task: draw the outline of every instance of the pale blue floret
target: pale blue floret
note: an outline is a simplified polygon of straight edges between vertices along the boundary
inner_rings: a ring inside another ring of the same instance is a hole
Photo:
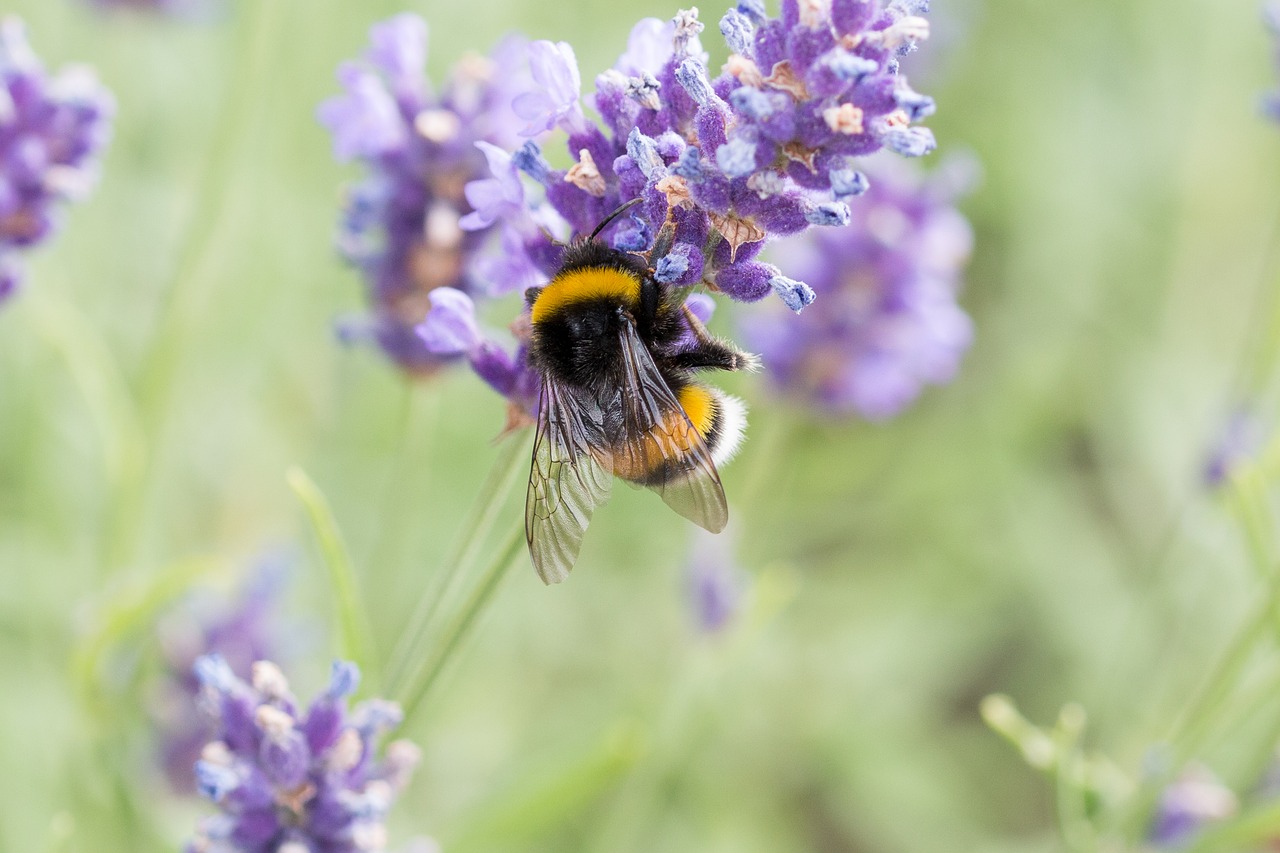
[[[896,153],[906,157],[919,157],[929,153],[937,147],[933,134],[928,128],[917,127],[895,128],[885,133],[882,139],[885,146]]]
[[[693,59],[684,59],[674,73],[676,78],[694,101],[704,107],[711,103],[716,96],[706,75],[706,71],[701,62]]]
[[[754,26],[749,17],[736,9],[729,9],[720,21],[720,29],[730,50],[736,53],[744,54],[750,49],[754,36]]]
[[[829,227],[849,225],[851,217],[849,206],[842,202],[828,202],[816,205],[805,213],[806,220],[812,225]]]
[[[200,795],[215,803],[221,802],[225,797],[240,787],[241,781],[239,775],[232,768],[202,760],[196,763],[195,770],[197,789]]]
[[[766,93],[754,88],[746,87],[735,90],[730,97],[731,103],[738,110],[754,120],[763,121],[787,109],[790,102],[786,95],[779,93]]]
[[[758,25],[766,19],[766,12],[764,0],[739,0],[737,9]]]
[[[937,109],[933,98],[917,93],[910,89],[905,87],[898,90],[895,94],[895,101],[907,114],[912,122],[918,121],[933,114]]]
[[[627,154],[646,177],[650,180],[657,179],[666,168],[654,140],[644,134],[637,128],[633,128],[628,137],[627,144]]]
[[[834,169],[828,175],[834,194],[838,197],[860,196],[869,189],[869,182],[864,173],[853,169]]]
[[[798,313],[815,300],[815,294],[811,287],[803,282],[797,281],[779,273],[768,280],[770,286],[788,308],[794,312]]]
[[[655,269],[654,277],[659,283],[668,284],[674,282],[686,273],[689,267],[689,258],[677,253],[671,253],[658,260]]]
[[[716,162],[720,169],[728,176],[732,178],[748,176],[756,169],[756,147],[754,142],[741,136],[738,136],[719,148],[716,152]]]
[[[528,140],[512,154],[512,161],[519,170],[527,174],[537,182],[545,184],[550,176],[551,166],[542,155],[540,147],[532,140]]]
[[[819,61],[819,65],[825,66],[840,79],[857,83],[865,77],[876,72],[879,68],[878,64],[873,60],[842,51],[829,53]]]

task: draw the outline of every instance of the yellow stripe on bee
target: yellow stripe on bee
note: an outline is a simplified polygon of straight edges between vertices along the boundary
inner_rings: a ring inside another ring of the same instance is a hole
[[[573,304],[599,298],[611,298],[633,307],[639,304],[641,282],[636,276],[609,267],[586,267],[569,271],[555,277],[540,291],[531,311],[532,322],[536,324],[552,316],[557,312]]]
[[[681,388],[678,394],[678,400],[696,431],[705,439],[711,427],[715,412],[715,400],[709,390],[701,386],[691,384]]]

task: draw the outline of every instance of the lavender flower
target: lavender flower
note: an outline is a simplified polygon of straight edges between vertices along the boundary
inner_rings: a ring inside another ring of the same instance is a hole
[[[705,633],[716,633],[726,628],[741,607],[746,584],[745,576],[732,557],[732,539],[707,533],[700,530],[695,533],[688,561],[686,574],[688,595],[697,626]]]
[[[779,242],[773,256],[780,265],[809,281],[822,308],[796,317],[780,310],[745,317],[741,323],[747,343],[760,353],[776,388],[832,414],[856,413],[873,421],[897,414],[917,396],[924,384],[949,382],[971,340],[971,322],[955,301],[973,238],[968,223],[952,204],[959,190],[958,166],[925,176],[897,161],[877,159],[868,165],[869,188],[852,210],[851,225]]]
[[[105,11],[132,11],[163,14],[181,18],[194,18],[205,17],[218,10],[223,5],[222,0],[85,0],[91,5]]]
[[[95,182],[99,158],[108,140],[114,105],[111,95],[88,69],[72,65],[51,76],[28,45],[24,24],[14,16],[0,17],[0,303],[18,288],[21,278],[20,255],[49,238],[59,226],[63,202],[83,197]]]
[[[1264,5],[1262,10],[1263,20],[1272,38],[1273,63],[1280,69],[1280,0],[1269,0]],[[1280,93],[1273,92],[1263,96],[1261,105],[1264,114],[1273,120],[1280,121]]]
[[[278,634],[273,630],[286,573],[286,562],[275,555],[260,562],[232,600],[213,603],[210,596],[201,594],[160,622],[158,629],[162,653],[171,675],[159,686],[151,703],[154,723],[161,738],[162,766],[174,790],[186,793],[195,792],[194,765],[204,746],[217,735],[213,723],[196,712],[200,686],[193,669],[196,660],[203,655],[218,653],[236,675],[248,677],[254,661],[278,657]]]
[[[345,92],[321,104],[318,119],[332,132],[335,156],[341,160],[360,159],[370,174],[349,191],[336,242],[343,257],[363,272],[373,317],[340,330],[346,339],[373,338],[406,372],[424,374],[464,357],[457,349],[437,350],[414,330],[432,309],[431,291],[450,287],[473,297],[507,292],[526,283],[515,274],[493,279],[483,276],[483,254],[494,219],[479,219],[464,187],[486,174],[485,154],[475,146],[480,141],[506,148],[516,145],[518,120],[510,105],[524,76],[514,67],[523,55],[523,43],[511,39],[495,48],[493,60],[473,56],[459,63],[442,89],[433,93],[423,76],[427,39],[427,24],[419,17],[404,13],[370,28],[370,46],[359,60],[341,65],[337,76]],[[471,193],[483,212],[493,208],[483,189]]]
[[[1224,426],[1203,466],[1202,481],[1207,487],[1214,488],[1222,486],[1234,472],[1254,458],[1263,447],[1267,437],[1267,431],[1264,423],[1257,413],[1242,406],[1232,413]]]
[[[1148,833],[1148,841],[1160,847],[1173,848],[1184,846],[1208,823],[1225,819],[1234,814],[1237,808],[1237,799],[1233,792],[1224,786],[1209,769],[1201,765],[1193,765],[1187,769],[1162,792],[1155,817]]]
[[[378,736],[401,721],[398,706],[379,700],[365,701],[348,713],[346,699],[356,688],[360,673],[352,663],[335,662],[329,687],[301,712],[280,669],[266,660],[254,664],[251,684],[235,676],[225,660],[216,655],[199,658],[194,667],[203,689],[205,706],[218,722],[218,738],[207,745],[195,769],[201,793],[220,807],[222,813],[204,820],[188,853],[220,853],[226,851],[325,851],[335,853],[384,850],[386,843],[385,816],[397,792],[405,785],[421,755],[416,747],[404,740],[390,743],[381,761],[373,756]]]
[[[932,135],[912,123],[933,113],[933,100],[912,91],[899,73],[899,59],[927,36],[928,24],[919,14],[925,4],[903,0],[783,0],[781,18],[766,18],[759,3],[744,2],[724,16],[719,26],[733,52],[724,74],[712,81],[699,37],[703,27],[695,10],[682,11],[668,24],[649,19],[638,23],[617,65],[597,78],[592,104],[603,123],[596,127],[582,119],[577,95],[579,74],[568,46],[539,42],[531,47],[532,76],[539,83],[515,100],[529,135],[556,127],[565,131],[573,165],[567,170],[552,169],[535,143],[527,143],[510,161],[541,189],[539,197],[525,195],[528,217],[563,221],[562,233],[586,234],[626,200],[642,199],[644,204],[605,233],[615,248],[628,251],[651,249],[662,233],[663,257],[651,259],[671,286],[707,285],[739,300],[753,301],[775,292],[795,311],[807,305],[812,292],[773,267],[753,260],[767,239],[821,225],[845,225],[856,159],[884,147],[913,157],[933,149]],[[511,245],[523,244],[530,261],[548,275],[555,271],[561,253],[547,235],[558,231],[507,217]],[[512,186],[508,163],[494,167],[495,180]]]

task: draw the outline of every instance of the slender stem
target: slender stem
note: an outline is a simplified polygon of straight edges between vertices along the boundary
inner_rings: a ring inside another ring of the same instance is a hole
[[[340,630],[342,656],[357,663],[366,674],[365,682],[374,688],[378,683],[379,671],[371,622],[361,594],[352,561],[328,502],[319,488],[301,468],[293,467],[287,473],[287,482],[303,504],[313,527],[325,563],[328,568],[337,611]]]
[[[1173,747],[1173,756],[1166,769],[1148,783],[1134,799],[1124,819],[1131,836],[1139,832],[1146,823],[1159,794],[1184,765],[1198,754],[1211,733],[1217,711],[1262,638],[1268,634],[1276,615],[1277,602],[1280,597],[1280,584],[1273,578],[1266,598],[1240,628],[1215,668],[1181,718],[1168,741]]]
[[[371,568],[398,564],[407,532],[417,521],[416,514],[403,510],[421,481],[420,470],[423,454],[431,447],[438,422],[440,394],[437,386],[429,386],[406,380],[395,453],[390,457],[390,467],[376,525],[377,535],[364,563]]]
[[[463,525],[463,531],[446,557],[440,570],[431,576],[392,654],[388,668],[387,688],[393,693],[403,688],[410,662],[421,657],[419,653],[441,603],[453,586],[456,579],[464,575],[477,556],[480,548],[489,536],[517,475],[528,466],[525,442],[514,436],[505,440],[500,446],[498,455]]]
[[[410,679],[409,685],[401,697],[405,721],[410,720],[422,702],[485,606],[491,599],[508,569],[519,562],[524,549],[524,532],[522,526],[513,526],[499,553],[488,567],[468,599],[446,628],[437,645],[438,652]]]

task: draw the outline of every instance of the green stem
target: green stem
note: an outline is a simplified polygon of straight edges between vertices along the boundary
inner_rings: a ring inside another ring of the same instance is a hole
[[[1215,715],[1260,641],[1270,633],[1280,598],[1280,583],[1273,579],[1266,599],[1240,628],[1215,668],[1182,717],[1168,741],[1172,745],[1173,757],[1164,771],[1147,782],[1136,796],[1124,819],[1129,837],[1137,837],[1149,820],[1151,811],[1160,793],[1186,764],[1200,753],[1216,722]]]
[[[437,645],[437,652],[415,672],[411,674],[408,687],[400,697],[406,723],[410,720],[472,626],[479,614],[490,600],[509,568],[520,562],[525,543],[523,525],[513,526],[498,555],[490,564],[466,602],[446,628]]]
[[[316,484],[301,468],[293,467],[287,473],[287,481],[306,509],[319,544],[324,561],[329,570],[339,621],[341,641],[340,653],[345,658],[356,662],[365,674],[365,682],[372,689],[378,685],[377,661],[371,623],[360,592],[351,559],[327,500]]]
[[[478,555],[480,548],[487,540],[519,473],[527,469],[528,461],[525,442],[518,436],[511,436],[500,445],[498,455],[463,525],[463,531],[445,558],[440,571],[431,576],[393,652],[388,668],[388,690],[396,693],[402,688],[412,661],[421,659],[426,634],[433,623],[442,601],[452,589],[457,578],[464,576]]]
[[[391,466],[376,525],[377,535],[364,564],[371,567],[398,565],[406,534],[417,521],[417,514],[403,510],[425,478],[418,476],[424,450],[430,447],[438,422],[440,396],[438,388],[407,380],[395,452],[390,461]]]

